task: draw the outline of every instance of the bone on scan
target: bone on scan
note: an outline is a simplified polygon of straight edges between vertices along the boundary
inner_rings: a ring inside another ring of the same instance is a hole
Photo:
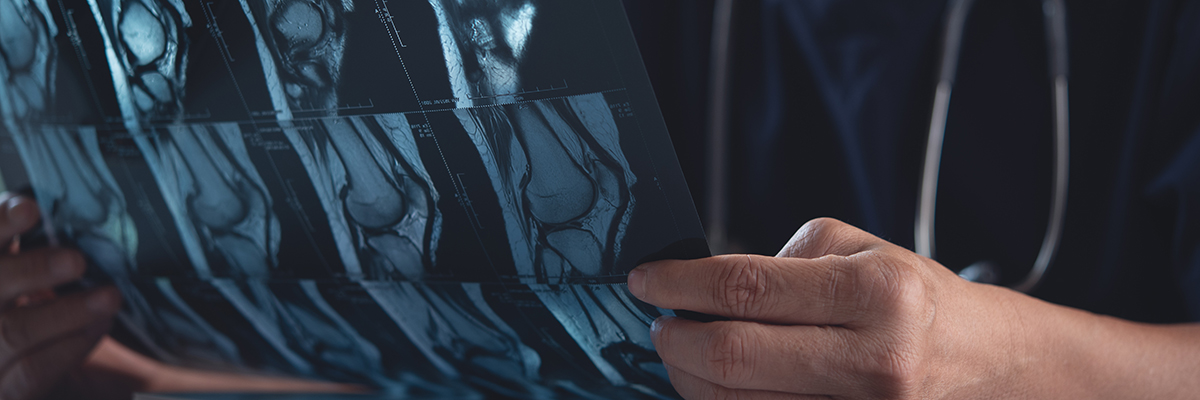
[[[352,2],[284,0],[267,0],[260,2],[268,20],[264,33],[272,37],[281,73],[281,80],[290,104],[296,109],[331,110],[337,107],[337,86],[345,38],[343,13],[353,11]]]
[[[51,156],[62,183],[60,201],[64,202],[62,208],[64,213],[70,214],[59,216],[69,220],[73,224],[81,224],[87,226],[97,225],[107,219],[109,210],[104,206],[114,194],[101,186],[102,182],[92,169],[80,164],[86,161],[68,133],[61,131],[66,128],[48,128],[42,132],[46,145],[46,150]]]
[[[140,2],[127,2],[121,17],[119,29],[126,48],[133,57],[133,61],[136,66],[143,66],[152,63],[162,55],[166,49],[167,43],[165,30],[158,18]]]
[[[595,191],[592,181],[562,145],[558,138],[551,130],[543,114],[529,108],[523,108],[516,112],[517,122],[520,129],[521,142],[524,146],[530,166],[529,173],[529,182],[524,191],[524,196],[534,217],[545,223],[562,223],[581,216],[589,210],[594,199]]]
[[[201,222],[212,229],[226,230],[231,228],[246,217],[248,205],[236,194],[230,179],[236,179],[231,168],[221,172],[214,163],[225,155],[214,156],[208,153],[213,146],[202,146],[200,141],[207,132],[194,132],[186,129],[180,130],[172,129],[171,137],[182,151],[179,152],[194,178],[196,193],[188,199],[188,205],[193,215]]]
[[[344,195],[346,211],[355,223],[367,228],[380,229],[399,223],[405,214],[406,206],[404,198],[397,188],[387,178],[363,141],[363,136],[368,133],[356,131],[347,119],[338,118],[324,122],[333,145],[341,157],[346,170],[348,185]]]

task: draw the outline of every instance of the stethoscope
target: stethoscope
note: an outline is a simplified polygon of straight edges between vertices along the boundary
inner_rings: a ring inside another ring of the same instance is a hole
[[[1069,138],[1067,33],[1064,0],[1042,0],[1048,53],[1048,65],[1053,83],[1054,109],[1054,174],[1050,216],[1043,241],[1033,267],[1025,278],[1011,288],[1023,292],[1030,292],[1038,285],[1051,263],[1059,246],[1064,220],[1068,182]],[[946,13],[938,80],[929,129],[915,228],[915,251],[924,257],[934,258],[934,227],[937,184],[950,100],[958,64],[965,23],[974,0],[951,0]],[[971,265],[958,272],[960,276],[973,281],[988,283],[997,283],[997,268],[989,262],[983,261]]]
[[[1049,266],[1058,248],[1065,214],[1068,174],[1068,128],[1067,77],[1068,63],[1066,21],[1064,0],[1042,0],[1049,57],[1049,69],[1054,86],[1054,184],[1049,221],[1039,253],[1029,274],[1013,288],[1023,292],[1030,292],[1038,285]],[[726,248],[725,221],[727,214],[725,196],[727,185],[727,156],[724,151],[729,139],[727,131],[730,63],[734,0],[717,0],[714,9],[708,130],[708,185],[705,196],[708,202],[708,239],[714,254],[724,253]],[[937,184],[950,100],[958,64],[965,23],[974,0],[950,0],[946,11],[938,80],[928,136],[915,225],[915,249],[917,253],[930,258],[934,256],[934,225]],[[999,274],[995,265],[985,261],[970,265],[959,272],[960,276],[976,282],[997,283]]]

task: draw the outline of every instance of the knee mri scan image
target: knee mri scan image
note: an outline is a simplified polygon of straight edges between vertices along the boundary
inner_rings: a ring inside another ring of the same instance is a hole
[[[624,285],[626,273],[646,260],[706,257],[707,246],[619,1],[481,0],[0,0],[0,190],[33,189],[52,241],[82,249],[90,265],[85,285],[115,284],[125,298],[113,336],[135,350],[171,364],[207,369],[357,383],[394,395],[475,398],[675,398],[647,332],[654,318],[673,313],[636,301]]]

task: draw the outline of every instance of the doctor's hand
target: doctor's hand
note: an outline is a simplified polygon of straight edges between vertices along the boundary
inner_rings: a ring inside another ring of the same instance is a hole
[[[1151,392],[1126,392],[1141,376],[1153,387],[1175,390],[1164,395],[1186,394],[1187,385],[1165,385],[1174,367],[1183,382],[1192,382],[1200,368],[1200,329],[1183,325],[1174,330],[1136,324],[1053,305],[1004,288],[967,282],[937,263],[836,220],[820,219],[806,223],[776,257],[733,255],[686,261],[661,261],[642,265],[629,275],[629,288],[636,297],[661,308],[689,310],[726,317],[729,321],[703,322],[664,316],[653,324],[651,336],[676,389],[687,399],[795,399],[818,398],[885,399],[1008,398],[1135,398]]]
[[[32,200],[5,193],[0,195],[0,257],[0,400],[38,399],[63,382],[67,375],[77,369],[108,330],[120,303],[119,293],[110,287],[56,298],[52,290],[56,286],[79,279],[85,268],[83,257],[77,251],[55,248],[46,248],[19,253],[19,243],[13,240],[38,222],[37,206]]]

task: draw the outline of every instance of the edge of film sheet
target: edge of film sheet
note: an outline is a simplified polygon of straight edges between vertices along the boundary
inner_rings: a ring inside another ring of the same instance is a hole
[[[169,363],[203,368],[361,383],[395,394],[469,397],[673,397],[674,393],[647,334],[653,318],[670,312],[634,300],[623,283],[627,272],[644,260],[707,257],[707,245],[619,0],[0,0],[0,190],[32,187],[49,223],[48,238],[83,250],[89,259],[89,282],[117,285],[125,297],[116,338],[133,348]]]

